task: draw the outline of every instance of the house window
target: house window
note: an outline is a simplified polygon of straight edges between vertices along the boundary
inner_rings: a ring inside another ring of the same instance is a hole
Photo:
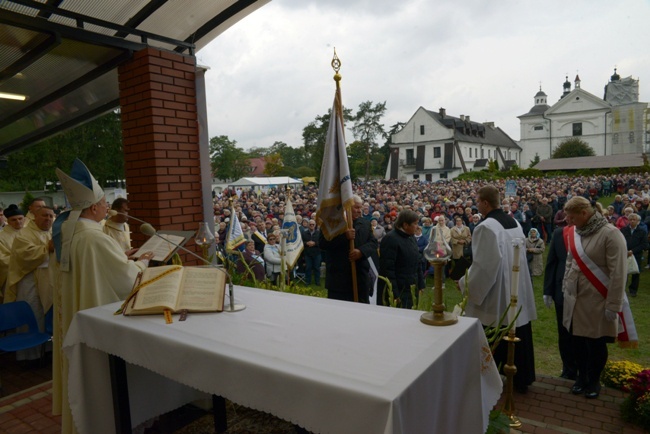
[[[406,164],[409,165],[415,165],[415,162],[414,153],[413,149],[407,149],[406,152]]]
[[[425,134],[425,127],[424,125],[420,125],[420,134],[423,135]]]
[[[419,174],[414,174],[413,177],[414,181],[415,180],[419,179]]]
[[[440,174],[440,179],[447,179],[448,177],[448,176],[447,172],[443,172],[441,173]]]
[[[572,124],[573,130],[573,136],[582,136],[582,123],[574,123]]]
[[[491,150],[488,150],[488,159],[491,159]]]
[[[434,158],[441,158],[441,147],[435,147],[433,148],[434,154]]]
[[[619,143],[619,137],[618,133],[614,133],[612,136],[612,140],[614,145],[618,145]]]
[[[472,158],[472,150],[473,152],[472,148],[469,148],[469,157]]]
[[[632,132],[629,132],[629,143],[631,144],[635,143],[635,138],[633,130]]]
[[[543,126],[539,125],[535,126],[534,125],[534,130],[537,131],[543,130]]]

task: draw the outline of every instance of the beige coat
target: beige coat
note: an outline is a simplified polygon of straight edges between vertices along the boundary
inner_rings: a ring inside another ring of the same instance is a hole
[[[605,309],[617,312],[621,311],[627,277],[627,249],[625,240],[621,232],[614,225],[609,224],[601,228],[598,232],[587,237],[581,237],[581,243],[586,254],[610,279],[607,298],[603,297],[582,272],[569,250],[563,283],[564,301],[563,324],[568,329],[573,323],[573,335],[593,338],[597,338],[605,336],[616,337],[618,333],[618,321],[608,321],[605,317]]]
[[[543,253],[545,249],[545,244],[543,240],[538,237],[533,242],[530,238],[526,238],[525,245],[528,254],[528,249],[532,249],[533,257],[532,261],[528,265],[532,276],[539,276],[543,275],[544,270],[543,259]]]
[[[459,229],[455,226],[450,229],[451,244],[452,250],[452,258],[457,259],[463,256],[463,249],[465,245],[469,245],[471,238],[471,234],[469,228],[464,225]],[[465,243],[460,242],[465,240]]]

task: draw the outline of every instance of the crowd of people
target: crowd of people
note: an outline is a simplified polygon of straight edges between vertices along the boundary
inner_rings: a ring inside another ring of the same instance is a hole
[[[562,377],[577,380],[570,392],[590,398],[598,398],[600,391],[599,377],[607,357],[607,344],[617,337],[616,314],[622,310],[628,268],[618,263],[631,256],[641,270],[643,260],[648,254],[648,228],[650,224],[650,183],[646,174],[612,177],[564,177],[516,180],[516,190],[506,196],[506,182],[454,181],[431,183],[409,182],[382,182],[359,183],[354,186],[353,228],[329,241],[321,234],[317,243],[313,237],[317,202],[315,188],[264,191],[242,190],[227,191],[214,198],[215,222],[221,225],[220,243],[224,242],[232,208],[238,214],[245,236],[252,240],[280,234],[285,203],[290,198],[309,249],[324,260],[327,269],[325,286],[331,299],[352,300],[351,262],[358,266],[357,288],[359,301],[367,303],[372,290],[368,275],[368,259],[378,265],[379,274],[391,282],[394,305],[409,309],[418,302],[412,296],[424,288],[424,277],[432,271],[422,254],[434,233],[451,246],[452,266],[445,269],[445,279],[455,280],[459,288],[465,288],[464,274],[468,270],[469,301],[466,314],[479,318],[485,326],[493,324],[507,307],[510,300],[502,289],[510,287],[509,277],[513,260],[508,240],[523,238],[522,260],[527,271],[519,286],[521,313],[516,323],[517,334],[525,342],[518,350],[515,388],[523,393],[535,378],[531,323],[536,319],[532,278],[544,276],[544,302],[549,309],[554,303],[557,317],[559,348],[563,363]],[[576,278],[573,272],[585,275],[578,265],[582,260],[577,251],[569,255],[572,261],[566,275],[575,279],[572,303],[566,303],[564,284],[567,247],[563,239],[567,228],[586,246],[578,251],[586,258],[595,255],[594,261],[606,277],[609,291],[598,291],[599,283]],[[612,247],[602,258],[590,249],[600,233]],[[639,287],[640,272],[630,277],[629,295],[635,298]],[[378,285],[377,304],[388,304],[384,283]],[[597,199],[613,196],[613,203],[604,210]],[[319,269],[318,264],[311,260],[298,263],[312,270]],[[595,231],[589,228],[595,221],[606,223],[607,234],[600,225]],[[504,347],[495,354],[496,360],[505,361]],[[548,263],[544,265],[543,254],[550,247]],[[355,251],[348,253],[350,239],[354,240]]]
[[[577,380],[571,392],[597,398],[601,389],[598,379],[607,358],[607,343],[617,338],[617,316],[626,302],[627,258],[636,262],[640,270],[648,251],[648,228],[650,224],[650,183],[647,174],[632,175],[517,179],[515,191],[509,190],[505,181],[381,182],[354,183],[353,227],[330,239],[320,230],[317,217],[317,189],[313,186],[291,189],[231,189],[214,196],[213,207],[218,248],[223,248],[235,212],[246,240],[242,257],[248,266],[238,268],[239,273],[253,272],[257,281],[267,278],[277,281],[281,271],[280,240],[286,203],[291,200],[304,246],[297,268],[308,284],[321,285],[321,266],[325,262],[325,287],[330,299],[368,303],[374,291],[372,271],[384,277],[377,286],[377,304],[386,304],[390,285],[394,305],[407,309],[417,304],[417,295],[425,286],[425,277],[433,271],[422,254],[434,237],[449,245],[452,266],[444,269],[444,278],[462,290],[469,287],[467,315],[477,317],[485,327],[494,323],[508,306],[513,257],[511,240],[522,239],[521,259],[527,272],[520,274],[519,306],[523,309],[515,324],[517,333],[525,343],[519,346],[515,387],[523,393],[535,377],[531,323],[536,319],[532,280],[538,275],[544,278],[544,304],[556,309],[560,353],[563,364],[562,376]],[[147,252],[134,261],[127,223],[129,208],[127,199],[113,201],[109,215],[104,193],[80,161],[71,176],[56,171],[66,182],[65,194],[73,207],[56,218],[60,210],[47,206],[43,197],[33,200],[26,214],[15,204],[0,211],[0,283],[3,302],[28,301],[42,330],[48,313],[54,306],[63,313],[53,317],[55,361],[64,360],[57,350],[74,314],[79,309],[121,300],[129,293],[136,275],[147,265],[153,254]],[[64,414],[64,425],[71,424],[69,410],[65,408],[65,366],[55,366],[55,407]],[[639,289],[640,272],[630,278],[629,295],[635,297]],[[612,205],[603,210],[596,199],[614,194]],[[597,271],[592,279],[583,268],[584,262]],[[24,352],[18,358],[33,359],[39,355]],[[543,253],[549,248],[547,264],[543,263]],[[57,287],[73,288],[67,292],[57,292]],[[499,350],[494,358],[504,360]],[[78,273],[85,268],[93,273]]]

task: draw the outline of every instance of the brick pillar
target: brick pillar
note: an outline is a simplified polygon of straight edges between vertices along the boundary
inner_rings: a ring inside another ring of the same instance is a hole
[[[129,203],[131,214],[150,223],[159,230],[197,231],[199,222],[203,221],[203,211],[195,82],[196,57],[155,49],[150,47],[134,54],[134,58],[119,67],[120,98],[125,168]],[[133,245],[139,247],[146,239],[139,231],[138,223],[131,220]],[[194,265],[198,262],[191,255],[180,253],[184,264]],[[188,249],[200,253],[192,238],[186,245]]]

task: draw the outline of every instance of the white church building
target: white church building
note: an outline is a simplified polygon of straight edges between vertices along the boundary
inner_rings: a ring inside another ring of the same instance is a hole
[[[470,120],[470,116],[462,115],[456,117],[448,115],[443,107],[436,112],[420,107],[400,131],[392,135],[388,165],[385,178],[407,181],[415,180],[428,181],[436,181],[442,179],[453,179],[461,173],[487,169],[489,160],[494,161],[502,168],[520,164],[521,149],[517,143],[492,122],[481,123]]]
[[[548,96],[540,89],[534,97],[534,105],[529,112],[519,116],[520,124],[521,167],[526,167],[538,156],[541,161],[550,158],[553,152],[562,142],[573,137],[578,137],[594,149],[596,156],[602,156],[624,154],[640,154],[648,151],[648,104],[639,102],[639,81],[629,77],[622,79],[615,71],[606,85],[603,100],[581,88],[580,78],[576,75],[573,91],[567,77],[563,85],[563,93],[560,99],[551,106],[547,103]]]

